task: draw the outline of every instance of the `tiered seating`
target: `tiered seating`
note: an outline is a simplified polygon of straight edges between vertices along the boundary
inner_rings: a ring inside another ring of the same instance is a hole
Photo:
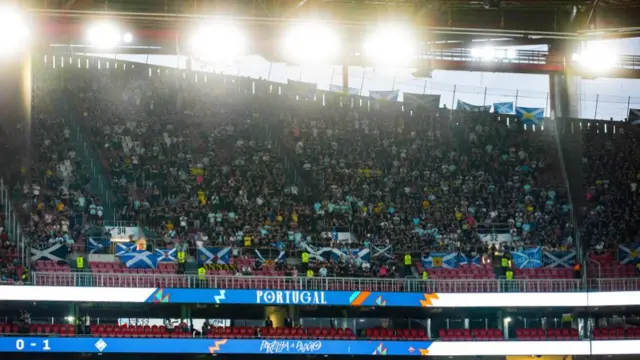
[[[572,269],[568,268],[533,268],[531,269],[514,269],[514,274],[516,279],[569,279],[573,278],[573,274]]]
[[[5,334],[17,334],[19,331],[19,327],[16,325],[0,323],[0,333]]]
[[[504,336],[500,329],[475,329],[471,330],[467,329],[440,329],[439,332],[439,336],[441,340],[448,341],[499,341],[504,340]]]
[[[463,266],[459,268],[455,268],[451,269],[447,268],[438,268],[428,269],[430,279],[494,279],[495,276],[490,264],[486,264],[480,267],[474,266]],[[423,266],[420,262],[416,262],[416,267],[421,274],[424,270]]]
[[[42,272],[48,272],[61,273],[70,272],[70,266],[67,264],[59,264],[53,261],[49,260],[39,260],[35,262],[35,270]]]
[[[547,329],[546,333],[545,330],[540,328],[532,329],[518,328],[520,329],[516,329],[516,338],[520,340],[576,340],[579,338],[577,329],[572,328],[570,329],[566,328],[562,329]]]
[[[75,336],[76,330],[75,326],[70,324],[29,324],[28,330],[30,334],[47,335],[72,336]],[[20,330],[18,325],[12,324],[6,324],[0,323],[0,334],[18,334]]]
[[[595,266],[589,267],[588,273],[589,277],[596,278],[614,278],[618,279],[623,278],[633,278],[638,277],[638,271],[633,264],[618,264],[612,263],[607,265],[603,264],[601,267]]]
[[[593,331],[593,335],[595,340],[609,340],[632,339],[640,339],[640,327],[630,327],[626,328],[620,327],[614,327],[610,328],[595,328]]]
[[[124,325],[120,326],[116,325],[90,325],[90,331],[93,337],[122,337],[145,338],[167,338],[171,337],[176,338],[192,337],[191,333],[187,333],[177,330],[169,331],[166,326],[159,326],[155,325],[151,326],[130,326]]]
[[[365,337],[369,338],[373,340],[428,340],[428,336],[424,329],[399,329],[377,328],[370,328],[365,330]]]
[[[138,273],[149,274],[176,274],[177,264],[173,263],[159,263],[158,268],[154,269],[135,269],[127,268],[123,263],[117,262],[96,262],[94,261],[90,263],[91,272],[96,273],[117,273],[134,274]]]

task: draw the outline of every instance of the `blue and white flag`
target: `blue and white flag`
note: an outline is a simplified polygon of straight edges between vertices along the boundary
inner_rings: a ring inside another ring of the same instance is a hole
[[[197,253],[198,263],[199,265],[208,264],[229,264],[231,252],[231,248],[227,247],[228,248],[198,248]]]
[[[266,256],[261,253],[258,249],[255,249],[256,258],[262,263],[272,262],[274,263],[281,262],[286,260],[286,254],[284,250],[282,250],[278,252],[271,252],[270,250]]]
[[[470,104],[460,100],[458,100],[456,110],[466,111],[471,112],[489,112],[491,107],[490,105],[482,105],[484,106]]]
[[[522,120],[525,125],[541,125],[543,121],[544,117],[544,108],[538,108],[516,107],[516,115]]]
[[[435,253],[430,253],[428,257],[422,257],[422,263],[424,268],[457,268],[459,265],[458,253],[456,252],[444,253],[446,252],[433,252]]]
[[[117,243],[116,246],[116,256],[122,256],[136,250],[138,246],[134,243],[126,242],[128,243]]]
[[[108,238],[96,238],[90,237],[87,242],[88,252],[90,254],[103,254],[107,253],[111,245],[111,240]]]
[[[50,260],[54,262],[66,261],[67,256],[69,251],[66,244],[57,243],[46,248],[41,250],[37,248],[32,248],[30,249],[32,261],[43,260]]]
[[[370,97],[375,100],[397,101],[398,99],[399,94],[399,90],[394,90],[390,91],[370,91]]]
[[[514,114],[514,103],[512,102],[498,102],[500,103],[495,103],[493,104],[494,112],[501,114]]]
[[[342,86],[338,85],[330,85],[330,91],[333,92],[344,93],[344,90]],[[358,95],[360,91],[358,90],[360,89],[356,88],[349,87],[348,90],[347,94],[350,95]]]
[[[176,247],[171,249],[156,249],[155,252],[157,259],[158,262],[176,262],[177,260],[177,251]]]
[[[619,253],[618,258],[621,264],[635,264],[640,261],[640,244],[635,244],[631,245],[619,245]]]
[[[542,265],[542,251],[540,246],[536,248],[529,248],[519,252],[511,252],[512,258],[513,268],[540,268]]]
[[[331,252],[331,259],[335,261],[340,261],[338,260],[346,261],[350,258],[358,259],[362,261],[369,262],[370,260],[370,251],[368,248],[356,249],[351,249],[341,250],[334,247]]]
[[[148,251],[140,250],[134,250],[130,252],[125,254],[120,257],[123,262],[128,268],[141,269],[155,269],[157,266],[157,258],[155,254]]]
[[[393,249],[391,245],[383,246],[377,247],[379,246],[372,245],[373,253],[373,257],[376,258],[381,258],[392,259],[393,257]]]
[[[470,255],[466,255],[460,252],[458,261],[459,265],[463,265],[480,266],[482,265],[482,256],[480,255],[474,255],[476,256]]]
[[[301,248],[308,253],[310,258],[315,259],[322,261],[328,260],[331,258],[333,249],[331,247],[327,247],[317,248],[305,243],[302,243]]]
[[[573,251],[554,251],[550,252],[546,251],[543,251],[543,267],[548,268],[572,268],[575,262],[576,258],[576,251],[572,250]]]

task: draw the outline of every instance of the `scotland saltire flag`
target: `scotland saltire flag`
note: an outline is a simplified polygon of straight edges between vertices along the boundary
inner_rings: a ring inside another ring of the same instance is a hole
[[[456,252],[447,253],[443,252],[433,252],[435,253],[430,253],[428,257],[422,257],[423,268],[457,268],[459,264],[458,253]]]
[[[538,108],[516,107],[516,115],[522,120],[524,124],[529,125],[541,125],[543,121],[544,117],[544,108]]]
[[[490,110],[490,106],[483,106],[470,104],[460,100],[458,100],[456,109],[459,110],[471,112],[489,112]]]
[[[501,114],[513,114],[514,112],[514,103],[512,102],[498,102],[500,103],[495,103],[493,104],[494,112]]]
[[[399,92],[399,90],[393,90],[391,91],[370,91],[370,97],[375,100],[379,100],[396,101],[398,100]]]
[[[136,250],[137,246],[135,243],[130,243],[126,242],[128,243],[117,243],[116,246],[116,256],[121,256],[129,253]]]
[[[157,262],[176,262],[177,260],[177,251],[176,247],[171,249],[156,249],[155,252],[157,258]]]
[[[273,263],[285,261],[286,259],[286,254],[284,250],[282,250],[278,252],[272,252],[274,253],[269,252],[266,257],[257,249],[255,249],[256,258],[262,263],[273,262]],[[272,255],[278,255],[274,258],[271,258],[274,256]]]
[[[310,258],[320,260],[318,261],[323,261],[328,260],[331,258],[333,249],[330,247],[325,247],[319,248],[313,247],[305,243],[304,242],[301,246],[303,250],[304,250],[308,253]]]
[[[618,254],[619,252],[618,258],[621,264],[634,264],[640,261],[640,244],[635,244],[633,245],[619,245]]]
[[[208,264],[229,264],[230,257],[231,253],[231,248],[227,247],[228,248],[198,248],[197,253],[198,263],[199,265]]]
[[[516,252],[511,252],[512,257],[513,267],[518,268],[540,268],[542,265],[542,251],[540,246],[535,248],[529,248],[522,251]]]
[[[332,260],[337,261],[341,260],[346,262],[350,258],[359,259],[362,261],[370,262],[370,251],[368,248],[356,249],[350,249],[345,252],[336,248],[332,249],[332,250],[330,255]]]
[[[125,254],[120,257],[123,262],[128,268],[141,269],[155,269],[157,266],[157,257],[155,254],[148,251],[140,250],[134,250]]]
[[[87,244],[89,254],[103,254],[107,253],[111,245],[111,240],[108,238],[95,238],[89,237]]]
[[[42,250],[35,248],[30,249],[32,261],[43,260],[50,260],[54,262],[66,261],[67,255],[69,251],[65,244],[58,243],[48,247]]]
[[[459,265],[463,265],[480,266],[482,265],[482,256],[480,255],[476,255],[474,256],[470,255],[466,255],[460,252],[458,260]]]
[[[543,266],[546,268],[570,268],[574,265],[576,258],[576,251],[572,250],[573,251],[554,251],[550,252],[546,251],[543,251]]]
[[[393,249],[391,245],[383,246],[378,247],[374,245],[372,245],[373,252],[373,256],[376,257],[381,257],[391,259],[393,258]]]

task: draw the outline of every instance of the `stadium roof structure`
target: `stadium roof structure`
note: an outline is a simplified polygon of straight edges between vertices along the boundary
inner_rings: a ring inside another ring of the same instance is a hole
[[[565,43],[579,40],[636,37],[640,35],[640,1],[634,0],[207,0],[22,0],[22,4],[30,10],[41,28],[38,37],[42,47],[51,44],[77,44],[81,42],[86,23],[99,18],[115,19],[132,33],[136,40],[132,46],[118,49],[118,53],[169,54],[185,54],[186,40],[196,23],[228,16],[241,24],[251,40],[250,53],[261,55],[272,61],[283,61],[275,44],[280,41],[280,33],[293,22],[319,18],[337,28],[341,35],[343,47],[353,49],[362,44],[363,38],[379,24],[394,23],[410,24],[419,38],[421,53],[429,53],[425,58],[433,59],[439,56],[436,52],[447,52],[444,57],[455,58],[459,49],[467,57],[472,40],[485,39],[483,46],[503,46],[555,44],[563,48]],[[563,68],[564,55],[555,59],[556,67],[536,67],[524,72],[551,72]],[[368,65],[354,55],[357,51],[353,50],[343,58],[342,64]],[[535,64],[541,56],[545,64],[550,63],[547,54],[528,54],[523,63]],[[435,68],[431,64],[427,65],[415,64],[419,68]],[[66,48],[70,53],[82,50]],[[64,52],[65,48],[60,46],[56,51]]]

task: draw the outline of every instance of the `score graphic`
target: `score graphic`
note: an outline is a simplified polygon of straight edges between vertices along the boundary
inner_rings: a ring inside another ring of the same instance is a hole
[[[39,342],[33,341],[28,341],[27,343],[22,339],[17,339],[15,344],[16,350],[21,351],[25,350],[28,351],[50,351],[51,349],[49,345],[49,339],[44,339]],[[24,348],[27,347],[27,349]]]

